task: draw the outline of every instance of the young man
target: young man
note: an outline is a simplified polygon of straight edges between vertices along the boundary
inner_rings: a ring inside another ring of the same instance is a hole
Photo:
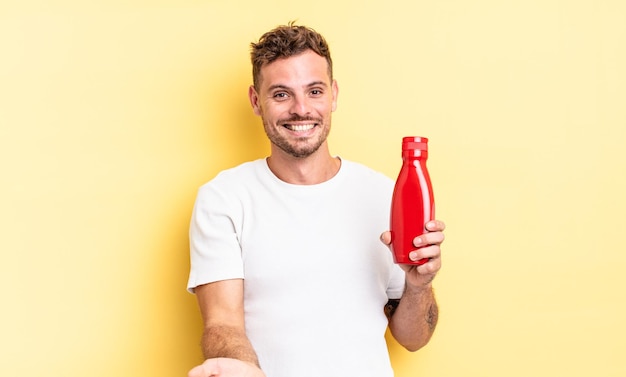
[[[310,28],[289,24],[268,32],[252,45],[253,83],[248,94],[254,113],[260,117],[271,144],[271,155],[222,172],[199,190],[190,226],[191,268],[188,289],[196,294],[204,323],[202,346],[206,362],[190,371],[189,377],[300,377],[315,376],[344,377],[389,377],[393,375],[384,337],[387,325],[400,344],[413,351],[427,344],[434,330],[438,311],[431,283],[441,266],[440,246],[444,238],[442,221],[433,221],[426,225],[430,232],[415,239],[411,260],[430,258],[426,265],[394,265],[388,246],[391,235],[387,232],[393,180],[359,164],[331,156],[327,142],[333,112],[337,106],[338,86],[333,77],[330,53],[324,38]]]

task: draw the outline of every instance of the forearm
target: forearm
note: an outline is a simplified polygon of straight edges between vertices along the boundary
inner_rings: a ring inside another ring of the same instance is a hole
[[[392,334],[398,342],[410,351],[416,351],[428,343],[434,331],[438,321],[438,308],[432,287],[429,283],[426,287],[417,288],[413,287],[407,287],[398,306],[390,318],[389,327]]]
[[[227,326],[207,326],[204,331],[201,344],[204,356],[206,359],[223,357],[237,359],[254,365],[260,367],[256,353],[253,348],[243,329],[237,327]]]

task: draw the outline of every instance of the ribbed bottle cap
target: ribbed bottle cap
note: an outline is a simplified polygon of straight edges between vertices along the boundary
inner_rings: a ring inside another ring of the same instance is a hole
[[[403,137],[402,144],[402,150],[415,150],[428,151],[428,138],[424,137],[409,136]]]

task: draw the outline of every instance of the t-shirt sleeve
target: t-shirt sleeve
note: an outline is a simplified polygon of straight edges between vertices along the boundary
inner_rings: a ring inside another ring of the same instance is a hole
[[[391,272],[389,284],[387,290],[387,295],[389,299],[399,299],[401,298],[405,288],[405,272],[398,265],[394,263],[391,267]]]
[[[191,266],[187,288],[192,294],[197,286],[217,281],[244,277],[241,249],[237,234],[237,214],[241,212],[240,207],[236,200],[229,198],[209,183],[200,188],[195,202],[189,229],[190,251],[190,258]]]

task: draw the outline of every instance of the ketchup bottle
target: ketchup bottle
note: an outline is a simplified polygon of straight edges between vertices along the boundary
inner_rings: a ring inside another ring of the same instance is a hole
[[[424,137],[404,137],[402,141],[402,156],[403,164],[396,181],[392,199],[390,220],[391,240],[391,246],[395,263],[421,265],[427,262],[427,258],[415,261],[409,260],[409,252],[417,249],[413,244],[414,238],[426,233],[425,223],[434,219],[434,200],[432,187],[426,164],[428,153],[428,139]]]

